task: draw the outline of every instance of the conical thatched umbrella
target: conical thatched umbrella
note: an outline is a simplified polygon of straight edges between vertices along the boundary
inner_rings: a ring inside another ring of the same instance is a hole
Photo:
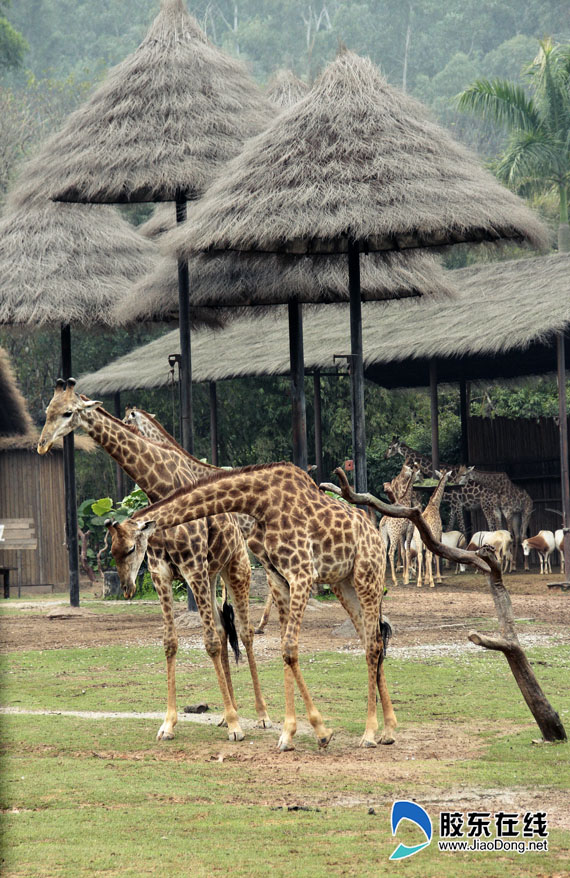
[[[0,275],[1,279],[0,323],[30,327],[56,325],[61,326],[62,368],[64,376],[71,377],[71,323],[85,327],[110,323],[111,309],[123,292],[127,282],[149,268],[156,256],[155,246],[140,236],[110,207],[94,206],[86,209],[73,205],[61,205],[34,199],[27,202],[18,197],[13,200],[21,206],[10,210],[0,221]],[[79,577],[73,433],[64,439],[64,458],[66,493],[66,523],[70,573],[70,600],[72,605],[79,606]]]
[[[61,131],[52,137],[26,171],[34,177],[42,173],[44,190],[51,197],[67,201],[114,203],[118,202],[175,201],[178,221],[186,217],[186,200],[198,197],[222,163],[237,154],[245,138],[261,130],[276,113],[241,64],[213,46],[187,11],[183,0],[161,0],[161,10],[138,49],[112,70],[88,101],[71,115]],[[188,315],[188,278],[185,260],[179,260],[179,266],[183,445],[192,450],[190,329]]]
[[[169,251],[183,257],[199,251],[228,249],[300,254],[348,253],[351,320],[354,446],[357,490],[366,491],[361,325],[360,314],[360,251],[384,251],[467,242],[517,240],[543,247],[547,239],[541,226],[524,204],[481,168],[477,159],[453,140],[448,133],[429,120],[422,106],[387,83],[370,61],[345,51],[328,67],[308,96],[280,115],[264,133],[250,140],[238,158],[230,161],[196,207],[191,227],[174,231],[164,239]]]

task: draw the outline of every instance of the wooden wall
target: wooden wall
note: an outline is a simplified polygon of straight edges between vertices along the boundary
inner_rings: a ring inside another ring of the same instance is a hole
[[[38,546],[37,550],[26,550],[22,552],[22,585],[43,583],[64,587],[69,581],[67,554],[64,544],[65,534],[65,506],[63,456],[61,452],[53,452],[41,458],[34,450],[9,450],[0,452],[0,518],[30,518],[34,520]],[[17,552],[0,550],[0,565],[17,566]],[[17,574],[11,573],[11,582],[17,585]]]
[[[530,525],[531,534],[541,529],[556,530],[562,526],[562,517],[551,510],[561,510],[560,459],[558,426],[554,418],[526,419],[497,418],[468,418],[469,463],[483,470],[505,471],[516,485],[526,490],[533,499],[534,507]],[[473,515],[475,529],[487,529],[482,515],[478,512]]]

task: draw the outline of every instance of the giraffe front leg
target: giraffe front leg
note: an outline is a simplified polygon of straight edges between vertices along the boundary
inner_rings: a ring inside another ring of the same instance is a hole
[[[255,634],[263,634],[266,626],[269,619],[271,610],[273,605],[273,598],[270,590],[269,591],[263,611],[262,616],[258,625],[255,629]]]
[[[148,562],[148,567],[160,601],[164,627],[163,639],[167,671],[167,706],[165,718],[157,733],[157,740],[166,740],[174,738],[174,729],[177,723],[176,684],[176,670],[175,672],[178,639],[174,621],[172,595],[172,572],[168,563],[160,554],[149,549],[147,554]]]
[[[311,589],[312,580],[304,577],[297,577],[290,585],[290,603],[289,616],[285,636],[282,641],[283,658],[286,666],[290,668],[305,705],[307,716],[314,730],[320,748],[326,748],[332,736],[332,730],[325,727],[322,717],[315,705],[310,694],[301,672],[298,659],[298,641],[301,622]]]

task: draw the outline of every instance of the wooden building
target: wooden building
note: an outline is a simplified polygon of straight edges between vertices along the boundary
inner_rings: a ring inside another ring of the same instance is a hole
[[[0,525],[4,519],[32,519],[38,548],[21,550],[21,588],[28,585],[65,588],[68,582],[68,563],[65,542],[65,500],[62,446],[42,458],[37,454],[36,449],[39,434],[31,419],[25,400],[19,389],[6,352],[0,348]],[[18,552],[0,548],[0,567],[18,568]],[[10,579],[12,597],[17,591],[17,574],[15,570]],[[91,444],[82,439],[79,446],[89,448]]]

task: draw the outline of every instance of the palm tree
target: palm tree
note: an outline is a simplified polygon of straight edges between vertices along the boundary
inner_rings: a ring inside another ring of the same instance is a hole
[[[551,39],[539,40],[539,53],[524,72],[530,81],[530,97],[521,85],[503,79],[479,79],[466,88],[457,98],[459,110],[472,112],[483,118],[504,125],[509,131],[508,143],[495,168],[498,178],[521,193],[528,194],[555,190],[559,199],[559,217],[558,246],[561,251],[570,251],[570,228],[568,224],[568,190],[570,182],[570,45],[554,44]]]

